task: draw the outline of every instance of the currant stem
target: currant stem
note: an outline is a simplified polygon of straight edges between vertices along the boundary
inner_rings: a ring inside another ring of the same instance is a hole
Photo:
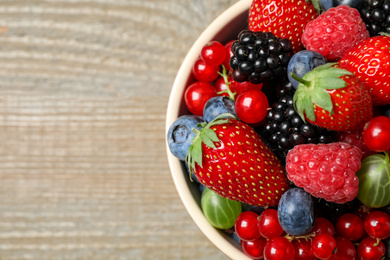
[[[285,239],[286,238],[291,242],[295,239],[303,239],[307,240],[310,239],[310,240],[316,236],[316,235],[314,232],[306,235],[300,236],[294,236],[289,234],[285,235]]]
[[[222,73],[220,72],[217,73],[222,77],[223,77],[226,87],[227,87],[226,91],[221,91],[216,93],[219,94],[227,93],[229,97],[232,101],[235,101],[235,95],[238,93],[233,93],[230,88],[231,81],[230,83],[228,80],[228,78],[226,69],[224,65],[222,63]]]
[[[376,237],[376,242],[373,246],[375,247],[378,246],[381,241],[381,239],[377,238]]]

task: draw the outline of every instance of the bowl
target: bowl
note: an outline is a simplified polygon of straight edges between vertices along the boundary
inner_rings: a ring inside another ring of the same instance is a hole
[[[183,97],[185,89],[188,85],[195,81],[191,73],[192,68],[201,51],[202,47],[210,41],[215,40],[224,43],[236,38],[239,32],[247,27],[248,16],[249,10],[252,0],[240,0],[225,11],[210,24],[199,37],[193,45],[186,56],[179,70],[173,85],[169,99],[166,118],[166,133],[173,123],[178,117],[189,113],[185,106]],[[172,155],[167,144],[167,151],[169,166],[174,183],[181,199],[186,209],[196,224],[209,240],[220,250],[227,256],[232,259],[250,259],[242,251],[239,244],[232,239],[228,234],[211,226],[204,216],[201,209],[200,202],[201,194],[196,184],[190,181],[186,171],[184,162]]]

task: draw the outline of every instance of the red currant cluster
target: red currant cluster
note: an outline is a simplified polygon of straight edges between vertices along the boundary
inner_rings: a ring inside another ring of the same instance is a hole
[[[339,259],[382,259],[386,252],[386,245],[381,241],[390,237],[390,216],[386,213],[382,211],[373,211],[368,213],[362,211],[358,214],[347,213],[338,218],[334,226],[327,218],[317,217],[313,228],[307,235],[301,236],[293,236],[286,233],[282,228],[279,222],[277,209],[267,208],[259,215],[251,211],[246,211],[241,213],[236,220],[235,225],[235,230],[236,234],[241,240],[241,246],[244,253],[252,259],[261,259],[274,260],[278,259],[289,260],[303,260],[328,259],[332,260]]]
[[[217,41],[211,41],[202,48],[200,56],[196,61],[192,69],[192,74],[196,80],[186,89],[184,97],[185,103],[191,113],[199,116],[203,116],[203,109],[207,101],[211,98],[217,96],[226,96],[235,101],[235,110],[238,118],[242,121],[249,124],[254,124],[258,123],[265,118],[269,105],[267,97],[261,90],[263,84],[255,84],[248,82],[237,82],[233,80],[230,74],[230,67],[229,63],[230,59],[233,54],[231,48],[233,40],[224,45]]]

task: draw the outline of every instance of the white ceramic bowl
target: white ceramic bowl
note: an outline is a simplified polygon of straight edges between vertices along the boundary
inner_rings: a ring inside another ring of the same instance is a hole
[[[224,12],[210,24],[193,45],[184,60],[180,68],[171,91],[168,105],[166,121],[166,133],[175,120],[180,116],[189,113],[185,106],[183,98],[184,92],[186,87],[195,80],[191,74],[191,70],[203,46],[212,40],[216,40],[225,43],[236,38],[239,32],[247,27],[248,15],[249,10],[252,0],[240,0]],[[168,145],[167,146],[168,160],[172,176],[180,197],[188,212],[196,224],[212,243],[231,259],[250,259],[244,254],[239,246],[226,234],[222,231],[216,229],[209,224],[202,212],[200,205],[200,192],[196,184],[191,182],[189,179],[183,163],[170,153]]]

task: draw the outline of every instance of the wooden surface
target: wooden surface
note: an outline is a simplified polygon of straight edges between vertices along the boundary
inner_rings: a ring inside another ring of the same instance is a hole
[[[0,0],[0,259],[227,259],[224,255],[210,243],[195,225],[185,210],[172,181],[166,157],[165,142],[165,116],[169,93],[180,64],[192,44],[207,25],[225,9],[238,0],[129,0]]]

